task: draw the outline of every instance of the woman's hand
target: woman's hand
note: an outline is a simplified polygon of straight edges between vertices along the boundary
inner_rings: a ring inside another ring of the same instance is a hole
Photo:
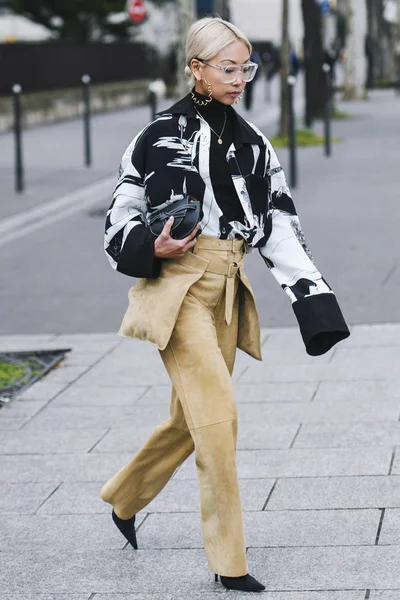
[[[181,257],[190,249],[195,246],[196,242],[195,236],[196,236],[200,228],[200,222],[191,234],[182,240],[177,240],[171,237],[170,233],[174,220],[171,216],[166,223],[161,233],[157,238],[154,245],[154,257],[159,258],[176,259]]]

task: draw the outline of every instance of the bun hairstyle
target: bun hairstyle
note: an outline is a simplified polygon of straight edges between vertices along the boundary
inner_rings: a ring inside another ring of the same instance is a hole
[[[193,23],[189,30],[186,45],[186,59],[185,74],[188,78],[188,86],[192,87],[196,82],[190,67],[191,61],[195,58],[200,58],[204,60],[209,60],[219,53],[224,47],[237,40],[243,41],[251,54],[252,47],[246,36],[233,24],[218,17],[206,17]]]

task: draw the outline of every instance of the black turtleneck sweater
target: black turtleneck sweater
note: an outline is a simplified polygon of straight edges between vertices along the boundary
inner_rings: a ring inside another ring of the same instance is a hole
[[[221,138],[223,143],[219,145],[217,135],[211,130],[210,166],[210,176],[216,200],[223,214],[224,218],[228,223],[232,221],[238,221],[244,224],[244,212],[233,183],[226,157],[229,148],[233,142],[233,120],[237,117],[232,107],[223,104],[213,99],[212,101],[205,106],[200,106],[194,102],[194,106],[196,110],[216,133],[220,135],[224,126],[225,112],[227,116],[225,128]],[[226,238],[227,232],[221,223],[221,239]],[[194,91],[197,98],[204,100],[208,98]]]

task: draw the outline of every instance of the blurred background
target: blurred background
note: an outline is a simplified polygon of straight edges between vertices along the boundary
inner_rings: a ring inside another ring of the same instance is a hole
[[[400,49],[399,0],[289,0],[206,0],[89,0],[76,0],[68,2],[21,0],[0,0],[0,131],[10,126],[10,109],[5,99],[15,83],[19,83],[26,94],[27,122],[54,119],[73,115],[76,109],[73,91],[84,72],[90,75],[93,88],[93,109],[97,111],[135,103],[140,104],[146,100],[148,81],[160,78],[166,83],[168,95],[175,95],[177,85],[181,84],[181,64],[185,33],[192,20],[215,13],[233,21],[247,34],[261,58],[263,76],[270,81],[279,74],[287,53],[306,67],[307,117],[311,120],[321,109],[321,62],[324,58],[335,65],[336,84],[342,87],[346,98],[361,96],[365,89],[395,85],[399,77],[398,68]]]
[[[0,334],[116,331],[126,306],[127,291],[133,281],[111,271],[102,250],[104,217],[109,204],[121,156],[132,139],[159,109],[164,109],[189,91],[184,78],[184,46],[188,28],[195,19],[216,13],[238,25],[251,40],[254,50],[252,57],[260,66],[256,80],[246,86],[246,96],[236,110],[270,137],[287,174],[305,231],[319,267],[338,294],[349,323],[398,322],[399,277],[397,240],[400,215],[397,201],[399,186],[398,151],[400,124],[400,0],[127,0],[0,0],[0,274]],[[257,296],[262,326],[295,325],[290,304],[255,253],[247,268]]]
[[[116,337],[134,280],[112,270],[103,250],[104,225],[121,158],[129,143],[160,109],[165,109],[189,91],[183,79],[185,35],[192,21],[205,15],[218,14],[238,25],[251,40],[260,71],[235,109],[270,138],[283,165],[315,264],[332,287],[353,335],[321,357],[306,356],[290,302],[256,251],[246,257],[246,271],[254,289],[262,328],[263,364],[239,352],[235,370],[239,420],[238,457],[251,569],[269,587],[265,597],[285,600],[399,600],[400,522],[400,341],[400,0],[0,0],[0,600],[96,600],[225,598],[203,563],[196,487],[190,459],[156,501],[140,515],[139,552],[134,556],[114,527],[99,496],[100,486],[143,444],[156,424],[167,418],[170,393],[169,380],[154,346]]]

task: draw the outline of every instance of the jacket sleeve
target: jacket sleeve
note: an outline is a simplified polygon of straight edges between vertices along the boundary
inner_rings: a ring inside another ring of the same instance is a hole
[[[284,173],[270,142],[265,138],[266,147],[266,175],[270,182],[270,203],[268,215],[272,223],[271,233],[265,245],[259,248],[260,253],[276,280],[291,300],[294,312],[299,324],[301,334],[308,354],[313,355],[322,355],[338,342],[348,337],[350,334],[333,291],[317,269],[309,249],[287,185]]]
[[[105,252],[112,267],[116,270],[129,276],[135,277],[154,278],[159,276],[162,261],[154,257],[154,244],[155,238],[147,228],[145,218],[147,207],[145,196],[146,128],[136,136],[123,155],[120,168],[118,181],[113,193],[112,202],[107,214],[105,228]]]

